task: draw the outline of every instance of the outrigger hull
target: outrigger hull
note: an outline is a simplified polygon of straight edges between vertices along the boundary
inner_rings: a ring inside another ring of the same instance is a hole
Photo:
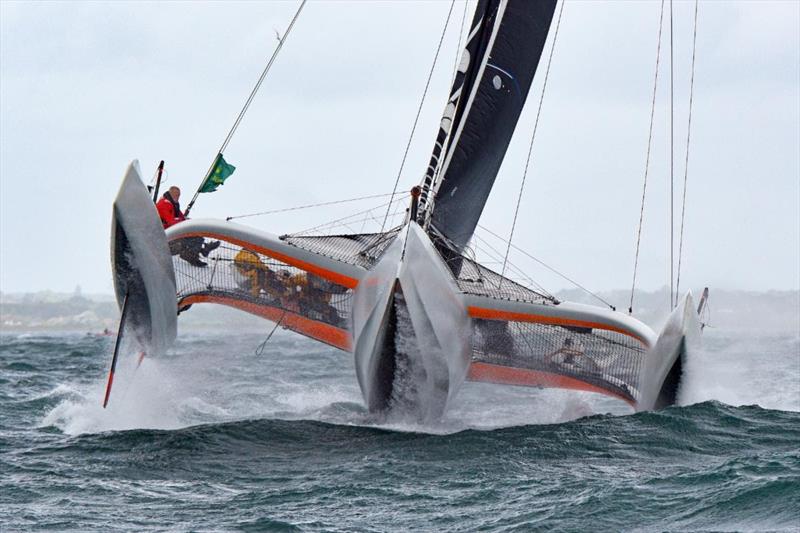
[[[648,354],[642,373],[642,393],[637,405],[637,410],[658,410],[677,403],[679,399],[680,388],[687,359],[695,354],[700,345],[701,323],[690,290],[670,315],[655,344]]]
[[[177,308],[174,296],[176,285],[174,271],[166,237],[152,200],[141,179],[137,162],[133,161],[128,167],[113,206],[110,243],[112,267],[116,298],[120,309],[127,305],[127,326],[133,333],[141,348],[150,355],[159,355],[171,346],[177,335]]]

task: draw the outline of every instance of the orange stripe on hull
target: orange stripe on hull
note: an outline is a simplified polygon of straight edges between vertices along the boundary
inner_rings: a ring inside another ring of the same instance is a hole
[[[180,306],[198,303],[214,303],[236,308],[272,321],[277,322],[283,317],[281,324],[287,328],[309,337],[346,351],[351,351],[352,341],[348,331],[289,312],[276,308],[223,296],[201,295],[191,295],[181,300]]]
[[[558,388],[584,391],[598,393],[620,399],[635,407],[635,401],[618,393],[574,378],[547,372],[528,369],[515,368],[479,362],[473,362],[469,369],[467,379],[471,381],[477,381],[509,385],[537,387]]]
[[[300,260],[288,255],[229,236],[213,233],[195,232],[180,235],[171,240],[176,240],[188,237],[202,237],[226,241],[250,250],[256,251],[280,261],[306,271],[343,286],[353,289],[358,285],[359,280],[321,267],[305,261]]]
[[[483,308],[468,305],[467,309],[469,316],[480,319],[525,322],[538,323],[551,325],[579,327],[612,331],[628,336],[637,340],[648,346],[647,341],[630,331],[611,325],[602,323],[550,316]]]

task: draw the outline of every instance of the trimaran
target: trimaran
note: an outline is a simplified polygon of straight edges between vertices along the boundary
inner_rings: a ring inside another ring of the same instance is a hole
[[[115,288],[123,324],[150,356],[165,352],[176,338],[178,313],[200,303],[224,304],[263,317],[297,333],[353,354],[357,379],[368,409],[375,413],[391,409],[399,393],[409,394],[421,417],[433,420],[444,412],[465,380],[522,386],[566,388],[603,394],[625,401],[636,410],[658,409],[675,403],[688,344],[700,334],[700,321],[689,292],[673,311],[660,334],[628,314],[599,307],[560,301],[511,280],[471,259],[468,247],[513,133],[538,67],[555,12],[556,0],[478,0],[427,171],[420,186],[414,188],[403,224],[377,233],[316,236],[290,235],[278,236],[228,221],[205,219],[186,221],[164,230],[135,162],[129,166],[113,208],[111,247]],[[169,253],[187,239],[198,238],[221,241],[209,268],[198,268]]]

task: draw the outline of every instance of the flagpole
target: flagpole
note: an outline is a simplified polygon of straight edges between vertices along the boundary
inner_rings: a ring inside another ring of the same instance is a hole
[[[278,37],[278,44],[266,66],[255,85],[233,125],[214,158],[201,183],[187,207],[183,215],[188,217],[190,211],[220,158],[242,120],[251,103],[277,56],[300,14],[307,0],[302,0],[283,37]]]

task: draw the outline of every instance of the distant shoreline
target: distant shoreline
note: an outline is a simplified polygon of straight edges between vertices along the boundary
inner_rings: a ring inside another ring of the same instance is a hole
[[[113,295],[99,294],[83,295],[78,292],[70,294],[48,291],[33,293],[0,293],[0,333],[52,332],[97,334],[106,329],[117,331],[118,308]],[[709,321],[712,327],[739,331],[800,333],[800,291],[794,290],[749,291],[712,289],[709,306],[711,314]],[[201,330],[211,332],[232,329],[243,331],[259,331],[269,324],[264,320],[237,310],[213,305],[201,305],[182,315],[179,320],[180,329]],[[657,329],[668,315],[668,292],[663,289],[658,291],[637,291],[634,300],[634,316]],[[626,312],[630,301],[630,290],[600,291],[599,296],[617,307],[617,311]],[[597,305],[604,305],[590,295],[577,289],[559,291],[556,295],[560,300]]]

